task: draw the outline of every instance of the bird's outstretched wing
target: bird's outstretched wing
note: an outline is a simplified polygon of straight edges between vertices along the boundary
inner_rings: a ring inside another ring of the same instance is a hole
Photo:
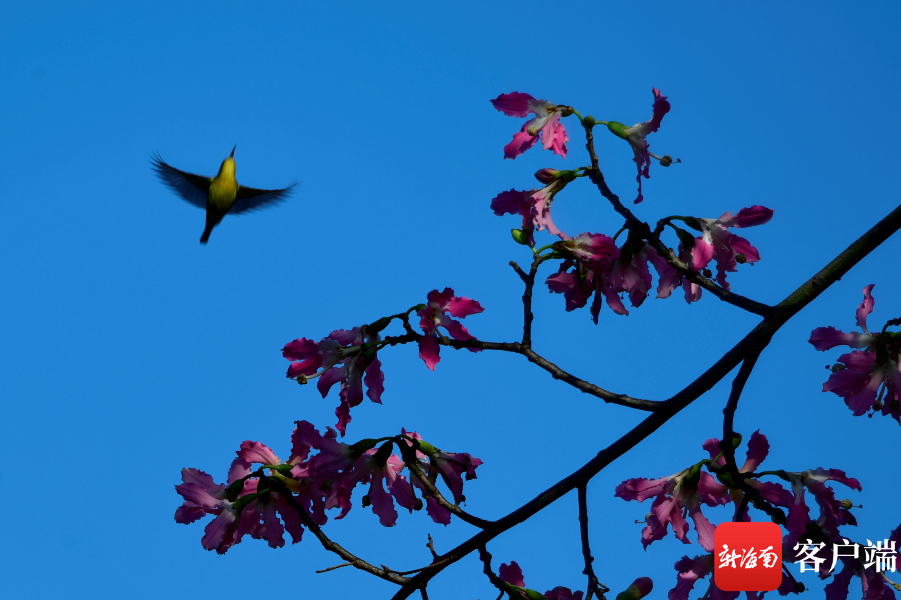
[[[287,188],[274,190],[263,190],[243,186],[239,186],[237,193],[235,202],[229,214],[238,214],[260,209],[284,200],[289,196],[296,183]]]
[[[200,208],[205,209],[211,178],[201,176],[181,171],[167,164],[157,153],[151,159],[152,167],[161,181],[174,191],[186,201]]]

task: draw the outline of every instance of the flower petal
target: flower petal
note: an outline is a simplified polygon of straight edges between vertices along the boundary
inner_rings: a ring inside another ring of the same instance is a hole
[[[500,578],[507,583],[520,587],[525,587],[523,575],[522,571],[518,564],[514,560],[508,565],[502,563],[498,571]]]
[[[813,330],[808,341],[819,351],[824,351],[840,345],[850,346],[852,348],[864,348],[875,342],[875,337],[870,335],[855,333],[857,332],[845,333],[830,326],[828,327],[820,327]]]
[[[497,98],[490,101],[495,108],[508,116],[515,117],[527,117],[532,110],[532,104],[537,100],[529,94],[517,92],[513,92],[509,94],[500,94]]]
[[[532,147],[539,139],[537,135],[533,136],[526,131],[527,123],[520,132],[514,134],[512,141],[504,147],[504,159],[514,159]]]
[[[864,332],[869,333],[867,326],[867,317],[872,311],[874,307],[875,301],[871,294],[875,284],[871,284],[863,288],[864,299],[858,307],[856,313],[857,324]]]
[[[428,368],[434,371],[436,366],[440,360],[439,351],[440,347],[437,338],[434,334],[427,334],[422,337],[418,341],[419,349],[419,356],[425,363]]]

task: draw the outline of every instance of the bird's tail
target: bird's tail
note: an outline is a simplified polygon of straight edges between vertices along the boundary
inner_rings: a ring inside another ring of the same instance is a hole
[[[207,243],[211,233],[214,225],[208,222],[200,240],[201,245]]]

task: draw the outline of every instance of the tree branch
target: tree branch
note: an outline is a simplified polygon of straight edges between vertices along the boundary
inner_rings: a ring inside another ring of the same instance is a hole
[[[379,568],[356,556],[328,538],[311,518],[304,507],[296,501],[291,491],[276,479],[271,479],[272,490],[278,492],[296,512],[308,530],[314,534],[326,550],[333,552],[355,567],[390,582],[403,586],[410,582],[410,578],[397,575]],[[332,570],[339,567],[333,567],[324,571]]]
[[[593,595],[600,589],[599,597],[609,589],[599,583],[592,566],[594,558],[591,554],[589,543],[588,524],[587,497],[587,484],[583,484],[577,488],[578,494],[578,503],[580,532],[582,552],[585,566],[582,573],[587,576],[588,580],[586,595],[586,600],[592,600]]]
[[[769,306],[724,289],[711,280],[695,272],[676,255],[669,247],[662,243],[657,235],[650,229],[649,225],[636,217],[609,188],[599,167],[599,162],[594,148],[592,131],[590,127],[586,127],[586,148],[591,159],[592,168],[586,172],[591,180],[597,187],[603,197],[609,201],[616,212],[625,218],[628,228],[642,236],[657,252],[663,258],[684,277],[713,294],[721,300],[758,315],[766,317],[773,309]]]
[[[536,257],[532,263],[529,273],[525,274],[519,266],[512,260],[510,264],[524,282],[525,288],[522,298],[524,315],[523,322],[523,335],[521,345],[526,348],[531,348],[531,330],[533,319],[533,314],[531,310],[533,288],[538,267],[541,264],[542,260]]]
[[[485,350],[496,350],[514,353],[523,355],[531,362],[551,374],[553,378],[564,382],[583,392],[602,399],[607,403],[619,405],[646,411],[654,411],[661,407],[663,402],[633,398],[626,395],[613,393],[572,375],[541,356],[528,347],[524,346],[518,342],[499,343],[476,340],[455,340],[447,338],[439,338],[439,344],[457,349],[466,348],[479,348]]]
[[[492,522],[471,515],[456,505],[449,503],[417,464],[410,462],[406,462],[406,466],[415,477],[421,482],[428,492],[436,501],[439,505],[458,517],[465,522],[483,529],[491,525]],[[429,538],[431,543],[431,536]]]
[[[630,431],[599,453],[585,465],[512,512],[493,522],[490,526],[443,555],[449,561],[438,568],[415,576],[395,594],[394,600],[403,600],[443,569],[484,545],[493,538],[529,518],[573,489],[588,481],[612,462],[650,435],[671,418],[716,384],[741,362],[767,345],[778,329],[901,227],[901,206],[899,206],[852,244],[836,258],[774,308],[762,322],[755,327],[737,344],[700,376],[666,402]]]

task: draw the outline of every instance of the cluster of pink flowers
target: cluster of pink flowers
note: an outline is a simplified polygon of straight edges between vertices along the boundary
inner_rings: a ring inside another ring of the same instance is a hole
[[[855,559],[849,556],[840,557],[841,570],[831,570],[833,555],[832,546],[828,543],[812,555],[821,560],[819,574],[820,579],[826,579],[832,576],[832,580],[825,587],[825,600],[847,600],[851,579],[856,576],[860,579],[861,592],[863,600],[895,600],[895,594],[881,572],[873,565],[865,566],[860,559]],[[688,600],[691,591],[699,580],[704,579],[714,571],[714,554],[704,554],[691,558],[685,555],[673,565],[677,573],[677,584],[668,594],[669,600]],[[735,600],[741,593],[736,591],[724,591],[718,588],[712,578],[705,596],[713,600]],[[776,590],[781,597],[805,589],[783,570],[781,585]],[[797,556],[792,543],[787,542],[783,544],[783,561],[792,563]],[[901,524],[891,534],[887,540],[894,543],[895,548],[901,547]],[[762,600],[764,592],[745,592],[748,600]],[[901,555],[897,551],[893,553],[896,561],[901,560]]]
[[[182,469],[182,482],[175,489],[186,500],[175,512],[175,522],[188,524],[209,514],[216,515],[206,527],[201,543],[204,548],[222,553],[241,541],[244,535],[266,540],[272,548],[284,546],[284,531],[290,533],[293,544],[300,541],[304,530],[298,511],[304,511],[315,524],[321,526],[327,522],[326,510],[338,508],[341,512],[336,518],[341,519],[350,511],[352,492],[358,484],[369,485],[363,504],[370,505],[383,526],[394,526],[398,516],[395,503],[411,512],[420,509],[424,498],[433,521],[446,525],[450,522],[451,513],[432,498],[417,477],[411,476],[410,482],[402,473],[408,464],[391,452],[395,443],[413,445],[412,440],[422,440],[417,433],[403,431],[402,436],[387,439],[378,447],[380,440],[369,439],[350,445],[336,441],[337,433],[330,427],[321,435],[313,425],[305,421],[299,421],[291,436],[292,450],[289,459],[283,462],[270,448],[258,442],[243,441],[229,470],[226,484],[216,484],[211,476],[196,469]],[[475,469],[483,462],[466,453],[445,453],[423,441],[416,461],[433,485],[440,476],[450,490],[457,504],[463,501],[463,478],[476,479]],[[422,499],[416,498],[413,489],[419,489]]]
[[[594,294],[590,312],[596,324],[603,300],[616,314],[629,315],[619,295],[628,294],[632,307],[639,307],[648,295],[653,283],[649,263],[653,265],[658,275],[657,298],[668,298],[676,287],[683,286],[686,301],[690,303],[701,298],[701,288],[682,276],[651,246],[639,239],[631,237],[619,248],[609,236],[585,232],[573,238],[563,235],[564,241],[555,244],[555,248],[566,252],[573,257],[562,262],[557,273],[548,277],[546,282],[550,290],[564,295],[567,311],[583,307]],[[729,232],[728,227],[742,228],[767,223],[774,212],[760,205],[741,209],[735,217],[729,212],[718,219],[693,219],[704,232],[694,240],[694,247],[689,252],[680,244],[680,255],[694,270],[699,271],[706,268],[714,259],[717,263],[717,279],[725,289],[729,289],[725,272],[734,272],[738,263],[755,262],[760,259],[758,251],[745,239]]]
[[[569,139],[560,118],[573,114],[573,110],[570,106],[557,105],[545,100],[537,100],[529,94],[514,92],[509,94],[502,94],[491,102],[496,109],[509,116],[523,118],[532,113],[536,116],[524,124],[519,132],[515,134],[512,141],[504,147],[504,157],[514,159],[536,144],[540,135],[545,150],[550,149],[565,159],[567,152],[565,143]],[[641,185],[641,177],[650,178],[649,169],[652,157],[666,167],[681,160],[674,160],[668,156],[658,156],[649,152],[649,145],[646,139],[647,135],[658,130],[663,117],[670,109],[670,104],[658,89],[652,88],[654,99],[651,118],[647,121],[628,127],[616,121],[604,122],[612,133],[629,143],[634,155],[633,159],[637,167],[638,195],[634,202],[639,203],[643,200]]]
[[[713,507],[733,502],[737,506],[742,502],[743,492],[732,486],[729,478],[719,481],[701,469],[705,468],[718,477],[726,463],[717,438],[711,438],[701,445],[711,457],[670,476],[652,480],[641,478],[630,479],[618,485],[614,495],[628,501],[655,498],[641,535],[642,544],[646,547],[651,543],[664,537],[671,525],[677,539],[685,543],[692,543],[687,538],[689,526],[686,517],[693,521],[698,535],[698,542],[708,553],[714,550],[714,527],[701,512],[701,504]],[[836,481],[858,491],[862,489],[859,482],[839,470],[818,468],[801,472],[769,471],[790,484],[790,491],[778,483],[760,481],[754,473],[769,453],[769,443],[763,434],[755,432],[748,441],[746,459],[738,471],[749,476],[746,483],[755,489],[763,500],[788,511],[785,527],[787,532],[783,540],[784,556],[791,556],[796,543],[811,536],[828,544],[841,539],[840,526],[857,524],[849,509],[850,502],[836,499],[834,491],[826,485],[826,481]],[[676,563],[677,585],[670,593],[669,600],[686,600],[695,582],[712,572],[713,557],[709,554],[690,559],[687,555]],[[820,509],[816,520],[811,519],[806,497],[809,491]],[[711,583],[711,593],[724,600],[733,600],[739,593],[720,591]],[[787,594],[792,588],[793,582],[785,577],[783,584]],[[747,508],[741,520],[752,521]]]
[[[701,468],[705,467],[716,475],[726,463],[719,446],[721,441],[713,437],[701,445],[711,457],[673,475],[653,480],[641,478],[630,479],[617,486],[615,496],[641,502],[649,498],[655,498],[642,533],[642,542],[645,547],[666,535],[670,523],[677,538],[684,543],[690,543],[686,536],[688,529],[686,515],[694,521],[699,543],[706,551],[713,551],[713,527],[701,512],[701,503],[713,507],[731,502],[741,503],[742,492],[717,481]],[[791,492],[778,483],[763,482],[753,478],[746,480],[768,503],[788,509],[786,542],[793,545],[808,531],[811,521],[805,499],[805,489],[814,495],[821,514],[816,524],[831,539],[838,539],[838,525],[855,523],[853,515],[836,499],[832,490],[825,485],[825,481],[836,481],[856,490],[861,491],[860,483],[839,470],[818,468],[801,472],[778,471],[779,476],[791,484]],[[763,434],[756,432],[750,438],[745,462],[738,470],[742,473],[752,474],[768,455],[769,443]],[[750,517],[746,510],[743,519],[750,522]]]
[[[287,371],[287,377],[305,383],[314,378],[318,378],[317,388],[324,399],[334,384],[340,383],[339,404],[335,413],[338,418],[336,427],[343,437],[351,420],[350,409],[362,403],[364,383],[367,389],[366,395],[372,402],[381,404],[381,396],[384,390],[384,376],[377,353],[381,340],[380,329],[372,325],[359,326],[349,330],[336,330],[318,342],[305,338],[299,338],[285,345],[282,351],[284,357],[292,362]],[[476,340],[462,324],[450,317],[461,318],[484,311],[477,301],[455,295],[450,287],[443,291],[433,290],[427,294],[427,303],[418,313],[423,334],[419,341],[419,356],[432,371],[439,360],[438,327],[443,327],[456,340]],[[478,353],[479,348],[469,348]]]
[[[565,295],[567,312],[585,306],[594,294],[591,311],[595,324],[604,301],[616,314],[629,315],[620,296],[627,293],[633,307],[639,306],[647,296],[653,284],[648,262],[652,263],[658,274],[657,298],[668,298],[676,287],[683,286],[686,301],[690,303],[701,299],[702,288],[686,279],[650,246],[640,239],[631,238],[619,249],[612,240],[601,234],[585,232],[573,238],[558,228],[552,219],[551,210],[555,196],[578,175],[573,172],[545,168],[534,175],[545,186],[539,189],[504,191],[491,200],[491,208],[496,215],[513,214],[522,217],[521,234],[513,233],[519,242],[535,246],[534,232],[546,230],[564,242],[559,247],[569,251],[573,258],[562,263],[558,273],[548,278],[547,283],[551,291]],[[736,271],[737,264],[758,262],[760,252],[745,239],[730,232],[729,228],[742,228],[764,224],[772,218],[773,210],[757,205],[741,210],[738,214],[726,213],[718,219],[687,218],[686,223],[702,233],[696,239],[686,236],[692,247],[679,246],[679,257],[697,272],[705,272],[711,262],[716,261],[718,283],[726,289],[731,289],[725,274]],[[519,92],[501,95],[491,102],[496,108],[509,116],[524,117],[533,112],[536,116],[525,124],[505,150],[505,157],[514,158],[535,144],[540,133],[546,147],[565,157],[565,146],[557,147],[556,142],[567,137],[559,117],[572,114],[573,108],[553,104]],[[650,153],[647,135],[658,130],[663,117],[670,109],[670,104],[657,88],[653,88],[654,100],[651,120],[629,127],[614,121],[604,122],[610,131],[630,144],[638,170],[638,202],[642,202],[641,179],[649,177],[651,157],[667,167],[674,162],[671,158]]]
[[[871,411],[881,411],[882,415],[891,415],[901,424],[901,372],[899,368],[899,352],[901,348],[901,335],[890,332],[874,334],[869,331],[866,318],[873,311],[875,300],[872,295],[873,283],[863,289],[864,297],[856,312],[856,322],[864,333],[845,333],[832,327],[821,327],[812,331],[809,341],[816,350],[824,351],[842,345],[856,349],[839,357],[837,364],[830,369],[834,372],[823,385],[823,392],[830,391],[843,398],[856,417]]]
[[[367,388],[366,394],[372,402],[381,404],[381,395],[384,390],[384,375],[374,349],[368,355],[363,349],[363,344],[376,345],[381,338],[378,334],[370,335],[365,325],[348,330],[336,330],[318,342],[304,338],[297,339],[285,345],[282,351],[284,358],[293,361],[287,372],[287,377],[305,382],[318,373],[319,377],[317,387],[324,399],[334,383],[340,383],[339,406],[336,410],[338,421],[336,427],[344,436],[347,424],[351,421],[350,408],[362,402],[364,381]]]

